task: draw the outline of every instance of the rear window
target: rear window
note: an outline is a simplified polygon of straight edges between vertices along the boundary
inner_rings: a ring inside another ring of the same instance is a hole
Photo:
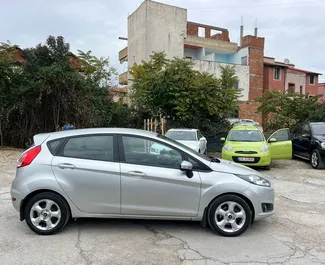
[[[113,142],[113,135],[92,135],[90,136],[82,136],[78,137],[70,138],[65,145],[62,151],[62,155],[65,157],[93,160],[106,161],[114,161]]]
[[[65,140],[65,138],[62,138],[58,139],[52,140],[47,143],[48,148],[52,155],[56,155],[58,152],[60,148]]]

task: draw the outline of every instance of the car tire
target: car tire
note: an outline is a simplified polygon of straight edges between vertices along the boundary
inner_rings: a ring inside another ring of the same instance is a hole
[[[310,160],[311,164],[314,169],[324,169],[325,167],[325,165],[321,158],[319,151],[316,149],[312,151]]]
[[[231,237],[239,236],[245,232],[251,223],[252,217],[252,213],[250,208],[248,204],[241,197],[234,195],[224,195],[219,197],[212,202],[208,210],[208,222],[212,230],[216,233],[222,236]]]
[[[29,200],[26,205],[24,211],[26,222],[30,229],[36,233],[40,235],[50,235],[54,234],[58,232],[65,227],[70,218],[70,210],[68,205],[66,201],[60,196],[55,193],[51,192],[43,192],[36,195]]]

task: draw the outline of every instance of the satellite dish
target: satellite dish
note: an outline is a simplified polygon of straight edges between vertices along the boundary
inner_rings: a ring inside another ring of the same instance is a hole
[[[289,59],[285,59],[284,62],[285,64],[289,64],[290,63]]]

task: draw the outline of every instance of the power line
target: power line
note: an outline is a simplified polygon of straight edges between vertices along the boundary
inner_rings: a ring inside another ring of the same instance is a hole
[[[323,2],[324,4],[325,2],[324,0],[317,0],[315,1],[309,1],[285,3],[267,4],[258,5],[254,5],[236,6],[229,6],[204,8],[186,8],[189,10],[208,10],[213,11],[221,9],[230,9],[249,8],[265,7],[278,6],[293,5],[306,4],[310,4]]]

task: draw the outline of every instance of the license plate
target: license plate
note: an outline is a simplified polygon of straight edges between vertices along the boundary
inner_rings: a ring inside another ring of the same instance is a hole
[[[239,156],[238,161],[245,162],[254,162],[254,158],[250,158],[240,157]]]

